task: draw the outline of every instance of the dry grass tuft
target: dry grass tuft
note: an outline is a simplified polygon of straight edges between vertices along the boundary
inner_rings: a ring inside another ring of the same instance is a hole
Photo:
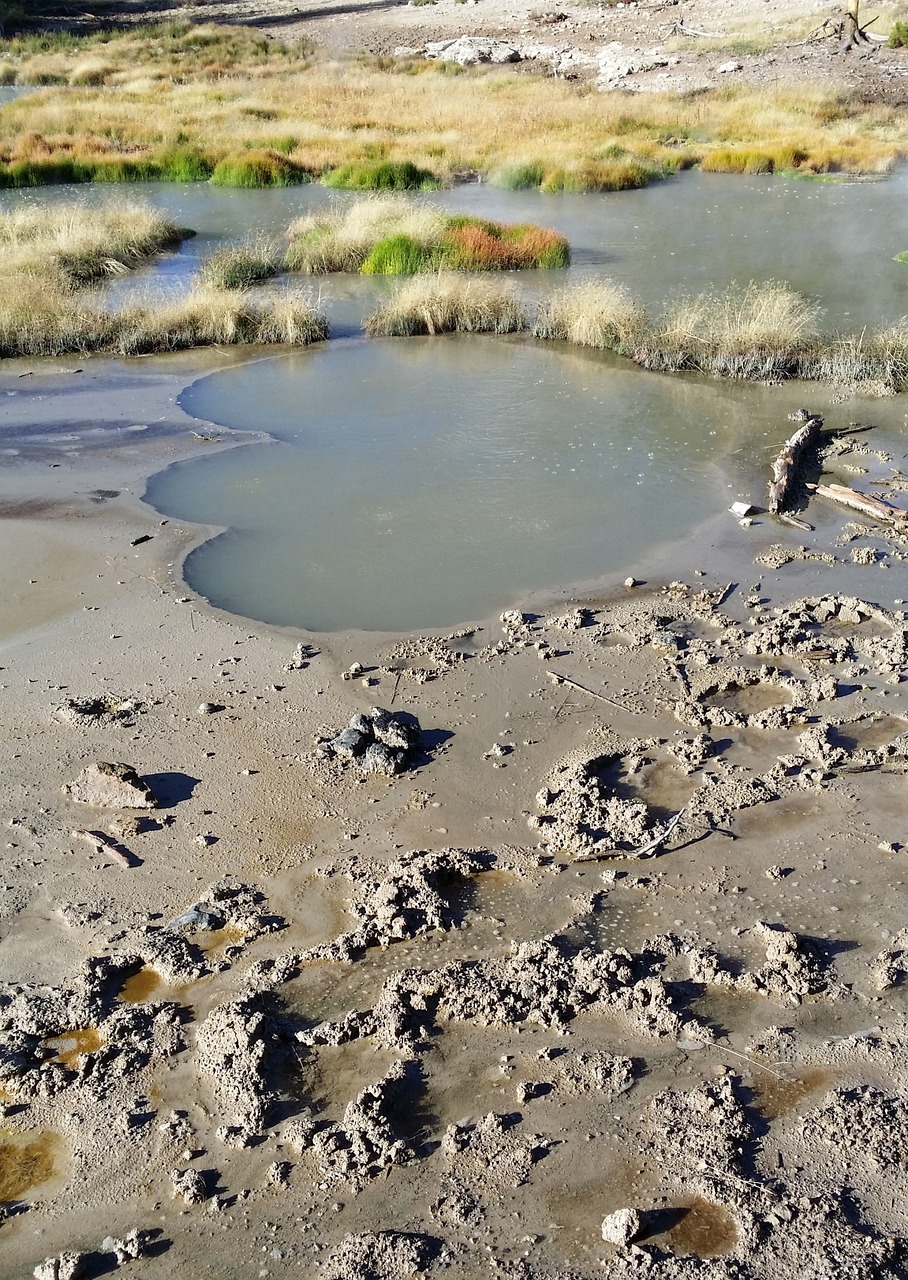
[[[327,337],[327,324],[308,296],[292,289],[253,302],[244,292],[202,282],[182,300],[133,305],[114,312],[106,310],[102,297],[87,286],[109,275],[122,273],[146,261],[152,254],[190,234],[152,207],[132,202],[93,208],[77,204],[40,209],[31,206],[0,215],[0,356],[58,356],[70,353],[109,352],[123,355],[173,350],[211,344],[290,342],[309,343]]]
[[[288,230],[291,242],[284,263],[290,270],[313,274],[360,270],[370,252],[378,242],[397,235],[404,236],[427,249],[443,233],[445,218],[439,211],[410,201],[402,197],[387,196],[363,199],[325,215],[316,214],[296,220]]]
[[[400,336],[433,335],[453,332],[505,334],[525,329],[527,317],[511,283],[486,277],[465,276],[454,273],[439,274],[417,276],[401,285],[366,321],[366,331],[371,336]]]
[[[608,280],[594,280],[572,285],[556,293],[541,303],[533,330],[535,337],[559,340],[576,345],[627,352],[644,331],[646,324],[646,313],[641,303],[633,297],[624,285]]]
[[[98,208],[81,204],[47,207],[24,206],[0,214],[0,246],[3,250],[3,271],[5,275],[57,275],[70,284],[82,284],[135,267],[163,248],[175,245],[192,233],[181,227],[165,214],[147,205],[136,202],[117,202]]]
[[[203,261],[200,270],[200,278],[206,284],[225,289],[246,289],[273,277],[280,270],[281,258],[277,245],[271,240],[254,235],[243,242],[224,246]]]
[[[200,284],[182,299],[161,307],[135,307],[116,314],[116,329],[110,349],[124,355],[171,351],[213,345],[264,344],[287,342],[302,346],[328,337],[327,325],[307,294],[288,290],[271,300],[252,301],[247,294]]]
[[[819,308],[784,283],[771,281],[763,284],[750,283],[746,288],[732,287],[720,294],[702,294],[672,303],[660,324],[639,341],[634,358],[649,368],[674,371],[687,369],[744,378],[772,379],[796,376],[799,363],[818,333]]]

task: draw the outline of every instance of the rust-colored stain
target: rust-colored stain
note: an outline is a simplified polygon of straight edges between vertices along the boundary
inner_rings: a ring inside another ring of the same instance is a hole
[[[666,1234],[674,1252],[678,1254],[692,1254],[704,1259],[724,1256],[733,1250],[737,1242],[737,1226],[730,1212],[721,1205],[701,1198],[697,1198],[677,1207],[686,1210],[682,1219]]]
[[[55,1052],[55,1061],[70,1069],[76,1069],[76,1061],[79,1057],[97,1051],[105,1044],[97,1029],[90,1027],[68,1031],[46,1041],[46,1045]]]
[[[117,995],[121,1002],[132,1005],[141,1004],[149,1000],[162,984],[161,976],[154,970],[146,967],[139,970],[126,979]]]
[[[36,1186],[48,1180],[55,1172],[58,1137],[52,1133],[0,1136],[0,1203],[14,1202]]]
[[[765,1117],[770,1120],[796,1110],[800,1104],[812,1094],[833,1084],[835,1079],[835,1073],[823,1068],[815,1068],[789,1078],[778,1078],[763,1074],[753,1087],[756,1097],[756,1105]]]

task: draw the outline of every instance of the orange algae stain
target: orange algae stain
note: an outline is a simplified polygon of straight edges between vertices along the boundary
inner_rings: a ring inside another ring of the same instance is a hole
[[[117,999],[126,1004],[142,1004],[149,1000],[162,984],[161,976],[154,970],[150,968],[142,968],[126,979],[120,989]]]
[[[0,1203],[9,1203],[19,1199],[34,1187],[50,1179],[55,1174],[58,1139],[56,1134],[45,1132],[41,1133],[0,1135]]]
[[[68,1031],[45,1041],[46,1045],[54,1051],[54,1060],[66,1067],[75,1070],[78,1057],[98,1051],[105,1043],[96,1029],[90,1027]]]
[[[812,1094],[833,1084],[836,1078],[835,1073],[822,1068],[815,1068],[790,1078],[778,1078],[764,1075],[754,1086],[756,1105],[767,1119],[771,1120],[797,1109],[800,1104]]]

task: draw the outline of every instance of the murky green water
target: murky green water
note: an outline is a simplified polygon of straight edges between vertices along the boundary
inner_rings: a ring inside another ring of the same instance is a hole
[[[768,389],[699,379],[655,377],[608,356],[516,339],[445,339],[366,342],[360,337],[363,318],[394,281],[335,276],[316,282],[335,337],[326,347],[242,363],[196,383],[183,396],[183,407],[206,422],[270,433],[275,443],[206,457],[171,469],[151,482],[147,496],[162,512],[229,530],[190,555],[185,569],[190,583],[213,602],[239,614],[319,630],[352,627],[388,630],[450,626],[487,616],[532,592],[607,576],[640,561],[656,546],[682,538],[739,492],[760,499],[766,464],[791,412],[805,397],[817,409],[828,399],[814,389]],[[518,286],[530,299],[579,276],[606,275],[621,279],[655,311],[669,298],[738,281],[783,279],[824,305],[829,328],[852,329],[892,322],[908,311],[908,268],[892,259],[908,246],[904,221],[908,171],[884,182],[829,185],[780,179],[688,174],[639,192],[598,195],[546,195],[470,185],[420,199],[511,221],[537,221],[566,233],[574,256],[569,272],[521,273]],[[148,184],[128,194],[149,199],[198,231],[197,237],[135,276],[113,283],[113,296],[125,301],[135,289],[186,290],[206,253],[249,231],[279,235],[301,212],[354,198],[314,186],[271,191],[225,191],[202,184]],[[0,194],[0,208],[29,200],[116,199],[120,193],[59,188]],[[882,415],[898,433],[904,430],[904,411],[888,405]],[[868,406],[834,407],[840,421],[866,416]],[[736,457],[726,476],[710,465],[730,449]]]
[[[831,328],[852,328],[892,321],[908,312],[908,267],[892,260],[908,247],[908,231],[904,214],[908,183],[908,168],[886,181],[830,184],[773,177],[741,177],[688,173],[639,191],[583,195],[501,191],[485,185],[471,184],[417,198],[443,207],[516,222],[531,220],[559,229],[572,243],[572,275],[604,274],[622,280],[656,310],[665,298],[739,281],[783,279],[824,305]],[[187,288],[202,258],[224,243],[252,231],[279,237],[292,219],[321,207],[356,199],[354,194],[332,192],[319,185],[260,191],[227,190],[206,184],[147,184],[129,189],[62,187],[0,192],[0,209],[30,201],[148,199],[199,234],[137,276],[138,286],[177,292]],[[334,332],[354,332],[382,283],[337,276],[320,285]],[[543,292],[564,282],[562,272],[525,273],[520,280],[527,293]],[[132,278],[116,282],[115,291],[124,298],[135,286]]]
[[[196,382],[181,398],[187,411],[226,426],[268,430],[277,442],[199,458],[166,470],[150,482],[146,498],[166,515],[226,526],[229,531],[193,551],[185,564],[188,582],[218,606],[264,620],[319,630],[445,627],[486,616],[533,591],[606,575],[632,563],[660,543],[678,538],[733,497],[710,462],[748,427],[749,449],[757,467],[765,435],[776,439],[799,393],[648,374],[616,358],[518,339],[473,338],[345,340],[231,369]]]

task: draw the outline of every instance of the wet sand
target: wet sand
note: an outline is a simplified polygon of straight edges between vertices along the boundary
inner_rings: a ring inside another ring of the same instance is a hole
[[[179,581],[181,559],[208,531],[162,519],[140,501],[146,476],[164,464],[236,442],[182,414],[175,396],[203,365],[197,355],[174,361],[90,362],[66,377],[10,366],[0,479],[3,893],[0,902],[1,1276],[20,1276],[65,1251],[96,1252],[87,1269],[116,1265],[115,1241],[138,1229],[119,1264],[135,1277],[396,1276],[893,1276],[905,1273],[905,922],[904,773],[908,767],[903,548],[875,529],[843,542],[849,515],[811,503],[814,535],[759,517],[746,529],[723,512],[684,543],[626,568],[642,585],[596,582],[536,599],[463,635],[306,634],[233,618],[210,608]],[[422,734],[397,777],[369,774],[332,744],[352,717],[381,707]],[[149,812],[82,806],[61,790],[97,760],[129,762],[160,800]],[[602,1240],[602,1219],[625,1208],[639,1215],[611,1227],[623,1244]],[[78,836],[101,831],[131,865]],[[836,559],[778,562],[803,547]],[[861,460],[882,477],[899,463],[868,455]],[[659,844],[666,821],[683,808],[680,824]]]

